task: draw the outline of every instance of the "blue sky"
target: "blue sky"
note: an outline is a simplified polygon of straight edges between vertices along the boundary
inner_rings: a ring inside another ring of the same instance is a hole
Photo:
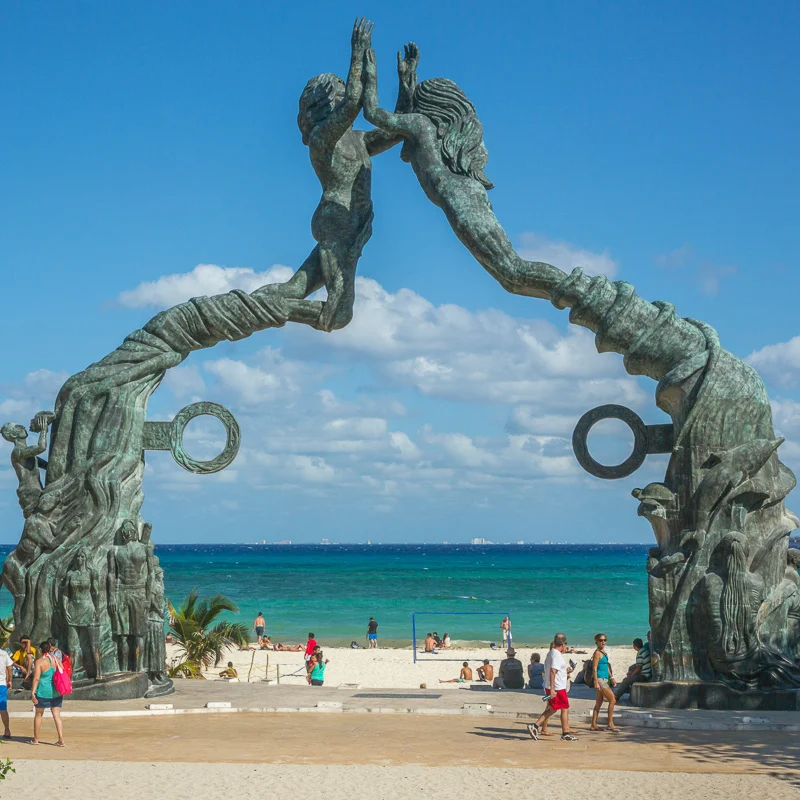
[[[374,19],[382,102],[395,102],[394,52],[410,39],[421,48],[420,77],[452,77],[474,101],[484,126],[494,209],[520,251],[567,269],[577,264],[630,281],[645,298],[671,300],[682,314],[711,322],[732,352],[751,359],[768,381],[787,464],[800,468],[800,341],[790,299],[798,290],[798,95],[800,7],[792,3],[675,3],[664,9],[635,4],[457,3],[429,4],[137,2],[60,4],[9,2],[0,11],[0,103],[5,114],[0,139],[0,262],[7,292],[0,327],[6,344],[0,381],[0,417],[25,422],[39,409],[51,407],[62,380],[110,351],[161,307],[199,295],[281,278],[311,251],[310,218],[321,193],[295,123],[299,93],[309,76],[347,70],[351,21],[363,13]],[[626,377],[619,356],[595,354],[591,338],[543,301],[509,296],[473,261],[394,150],[374,161],[375,231],[361,261],[357,317],[349,329],[330,335],[290,326],[194,356],[152,397],[149,418],[166,419],[195,398],[223,401],[243,425],[243,450],[233,467],[215,477],[190,476],[163,454],[148,456],[145,514],[158,541],[463,541],[475,535],[499,541],[650,541],[650,529],[636,515],[630,489],[658,477],[664,462],[654,458],[631,478],[607,484],[582,474],[570,454],[569,433],[582,412],[602,402],[623,402],[652,422],[666,421],[652,401],[653,384]],[[0,541],[17,541],[21,519],[6,458],[0,470]],[[626,438],[610,425],[591,440],[595,453],[612,460],[624,452]],[[219,447],[217,428],[199,423],[189,431],[198,456]]]

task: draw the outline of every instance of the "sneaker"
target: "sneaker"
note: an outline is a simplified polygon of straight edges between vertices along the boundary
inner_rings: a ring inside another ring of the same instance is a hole
[[[566,733],[561,735],[561,740],[568,741],[578,741],[578,737],[575,736],[571,733]]]
[[[528,731],[531,738],[535,740],[539,740],[539,727],[535,722],[526,726]]]

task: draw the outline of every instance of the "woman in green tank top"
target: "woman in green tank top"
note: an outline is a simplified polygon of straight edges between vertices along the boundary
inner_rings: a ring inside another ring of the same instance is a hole
[[[60,660],[51,652],[52,648],[49,641],[45,641],[39,647],[40,657],[35,661],[31,697],[35,708],[33,744],[39,744],[39,736],[45,709],[50,708],[58,736],[57,746],[64,746],[61,712],[63,697],[56,691],[53,681],[57,669],[63,668]]]

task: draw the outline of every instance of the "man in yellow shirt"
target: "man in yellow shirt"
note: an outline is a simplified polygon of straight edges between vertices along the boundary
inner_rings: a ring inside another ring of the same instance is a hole
[[[12,658],[14,675],[23,678],[23,682],[28,682],[32,679],[34,664],[36,657],[36,648],[31,645],[30,637],[27,634],[20,637],[19,648],[13,653]]]

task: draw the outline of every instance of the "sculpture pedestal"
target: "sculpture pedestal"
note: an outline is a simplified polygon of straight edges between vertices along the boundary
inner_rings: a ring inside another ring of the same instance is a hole
[[[631,688],[631,701],[633,705],[648,708],[721,710],[734,711],[791,711],[800,710],[800,690],[746,691],[738,691],[720,682],[661,682],[645,683],[635,683]]]
[[[73,683],[73,692],[67,700],[85,700],[102,701],[135,699],[144,697],[149,687],[149,681],[145,673],[116,673],[103,677],[100,681],[88,680],[77,681]]]

